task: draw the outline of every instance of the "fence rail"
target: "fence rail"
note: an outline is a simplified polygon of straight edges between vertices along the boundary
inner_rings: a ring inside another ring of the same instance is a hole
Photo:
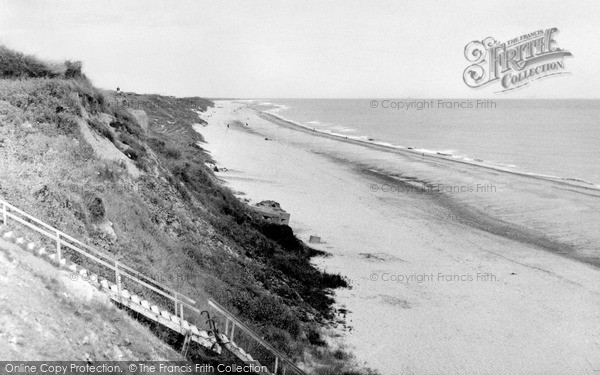
[[[170,300],[175,314],[183,320],[184,307],[189,310],[200,315],[201,311],[195,307],[196,301],[161,283],[149,277],[121,262],[116,258],[87,245],[67,234],[13,206],[0,198],[2,208],[2,219],[5,226],[10,218],[11,219],[48,238],[56,243],[56,261],[60,263],[65,257],[65,251],[69,250],[90,260],[114,273],[115,283],[121,292],[123,285],[124,279],[129,280],[142,289],[146,289]]]
[[[273,357],[273,366],[272,372],[275,374],[296,374],[301,375],[306,374],[300,369],[282,353],[272,346],[223,307],[215,301],[209,298],[208,303],[210,307],[222,315],[225,319],[225,332],[231,342],[235,342],[235,336],[236,328],[246,334],[259,345],[270,353]]]
[[[15,207],[0,198],[0,203],[2,207],[2,221],[5,226],[10,218],[56,243],[56,261],[60,263],[62,258],[66,260],[65,250],[74,252],[113,272],[120,296],[122,290],[123,278],[130,280],[137,286],[162,296],[173,302],[174,315],[179,317],[183,325],[184,318],[184,307],[198,315],[197,319],[202,319],[202,311],[195,307],[196,301],[124,264],[116,258],[85,244],[69,235]],[[208,306],[216,311],[225,319],[224,328],[224,335],[229,336],[228,340],[233,343],[238,328],[238,338],[242,333],[248,336],[260,348],[267,352],[273,361],[270,371],[276,375],[304,375],[305,373],[296,366],[282,353],[272,346],[223,307],[214,300],[208,299]]]

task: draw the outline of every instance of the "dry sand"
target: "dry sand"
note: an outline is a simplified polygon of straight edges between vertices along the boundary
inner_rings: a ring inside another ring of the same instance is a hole
[[[436,159],[408,156],[342,142],[270,123],[240,102],[220,101],[202,116],[210,125],[196,127],[208,143],[202,146],[211,152],[218,165],[227,167],[229,171],[217,173],[235,191],[242,192],[254,202],[267,199],[278,201],[291,215],[291,226],[299,237],[307,241],[310,234],[320,235],[326,243],[317,247],[332,253],[332,257],[314,259],[318,265],[330,272],[338,272],[351,279],[352,289],[337,291],[336,296],[339,306],[349,309],[347,320],[352,329],[342,335],[359,359],[385,374],[600,374],[600,269],[590,263],[597,263],[599,203],[596,193],[579,188]],[[477,193],[426,194],[421,191],[385,192],[381,190],[407,189],[407,185],[390,181],[389,174],[416,178],[429,184],[462,185],[493,184],[497,189],[489,194]],[[232,124],[234,119],[250,126]]]

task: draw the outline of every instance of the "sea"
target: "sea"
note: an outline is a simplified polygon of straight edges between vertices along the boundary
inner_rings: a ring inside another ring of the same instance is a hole
[[[283,119],[314,130],[399,148],[409,148],[423,153],[438,154],[469,162],[476,162],[524,173],[560,178],[600,187],[600,100],[532,100],[492,99],[486,100],[464,99],[265,99],[252,101],[258,109]]]

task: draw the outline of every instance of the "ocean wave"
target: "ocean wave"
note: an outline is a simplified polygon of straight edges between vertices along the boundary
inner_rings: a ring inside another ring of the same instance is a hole
[[[260,104],[266,106],[271,106],[275,108],[272,108],[265,111],[272,114],[275,113],[280,112],[280,111],[289,109],[289,107],[285,105],[266,102],[269,104]]]
[[[336,125],[331,127],[331,130],[336,131],[344,132],[348,133],[357,132],[357,130],[353,128],[339,125]]]
[[[295,126],[317,133],[330,135],[342,139],[356,141],[397,150],[400,150],[417,154],[426,154],[433,157],[442,157],[445,159],[453,159],[461,162],[499,170],[528,176],[568,182],[573,182],[579,184],[584,184],[595,189],[600,189],[600,185],[596,183],[577,177],[565,177],[549,175],[523,171],[516,171],[518,165],[483,160],[479,158],[469,157],[462,155],[457,155],[455,150],[434,150],[409,146],[395,145],[388,142],[381,141],[367,135],[351,135],[338,133],[330,129],[317,129],[313,126],[306,125],[284,117],[279,114],[274,113],[274,110],[259,111]]]

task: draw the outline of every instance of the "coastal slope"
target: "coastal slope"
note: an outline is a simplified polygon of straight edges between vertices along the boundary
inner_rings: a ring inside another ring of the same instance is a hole
[[[311,260],[324,253],[308,247],[294,235],[290,227],[266,222],[220,183],[208,166],[212,159],[201,146],[203,139],[192,127],[203,122],[198,116],[214,103],[198,97],[186,98],[107,91],[96,88],[84,74],[80,63],[49,64],[32,57],[1,47],[0,57],[4,67],[0,81],[0,196],[13,205],[132,267],[137,271],[186,295],[196,301],[198,310],[209,310],[208,299],[212,298],[225,307],[268,342],[293,360],[320,373],[354,371],[355,365],[348,353],[328,347],[321,330],[337,317],[333,307],[332,289],[348,286],[342,275],[325,272],[315,267]],[[210,353],[199,350],[188,353],[188,359],[203,361],[231,360],[212,357]],[[167,343],[177,348],[182,339],[175,334],[154,330]],[[199,327],[205,327],[207,319],[199,316],[188,318]],[[79,262],[78,256],[67,253],[69,260]]]

